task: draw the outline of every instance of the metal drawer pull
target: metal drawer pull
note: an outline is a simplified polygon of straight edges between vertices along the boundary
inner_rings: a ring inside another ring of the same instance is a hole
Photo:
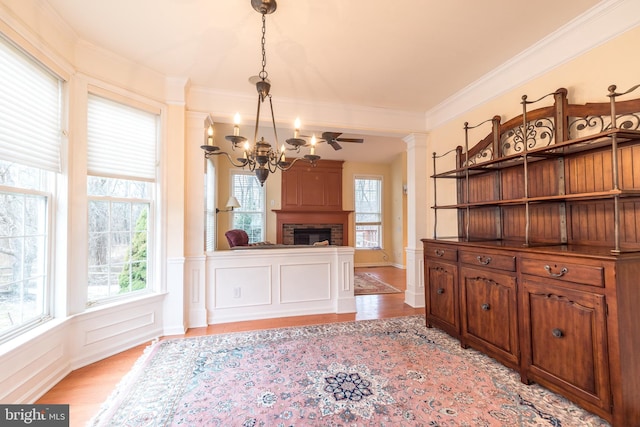
[[[490,305],[486,303],[481,305],[481,309],[484,311],[489,311],[490,309]]]
[[[556,338],[562,338],[564,335],[561,329],[556,328],[552,330],[552,335]]]
[[[568,273],[568,271],[567,267],[563,267],[559,273],[553,273],[551,272],[551,268],[549,265],[545,265],[544,268],[551,277],[561,277],[567,273]]]
[[[438,288],[436,291],[437,294],[444,294],[444,289],[442,288]]]
[[[477,259],[480,264],[484,265],[488,265],[491,261],[491,257],[477,256]]]
[[[445,251],[441,249],[435,249],[434,252],[436,256],[441,257],[444,255]]]

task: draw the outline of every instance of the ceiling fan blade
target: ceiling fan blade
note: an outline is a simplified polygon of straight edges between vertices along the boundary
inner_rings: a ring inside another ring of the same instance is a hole
[[[335,139],[327,141],[329,145],[331,145],[336,151],[342,149],[342,148],[338,142],[337,143]]]
[[[322,135],[322,139],[329,141],[333,140],[340,136],[343,133],[331,132],[323,132]]]
[[[359,143],[363,143],[364,141],[364,139],[358,138],[336,138],[336,141],[346,142]]]

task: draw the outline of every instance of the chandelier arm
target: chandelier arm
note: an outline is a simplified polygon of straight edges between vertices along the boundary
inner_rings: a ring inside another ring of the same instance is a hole
[[[283,171],[286,171],[290,169],[296,163],[301,160],[304,161],[308,162],[313,166],[315,162],[301,157],[297,158],[293,159],[295,160],[289,162],[289,161],[283,163],[286,163],[286,166],[282,166],[280,162],[278,165],[278,168]]]
[[[246,165],[247,166],[249,171],[254,171],[256,168],[257,163],[255,160],[249,159],[249,160]]]
[[[270,162],[267,163],[270,173],[275,173],[279,168],[278,164],[270,161]]]
[[[222,151],[217,151],[215,152],[209,152],[205,154],[205,158],[208,158],[212,156],[225,155],[231,164],[235,167],[243,167],[247,166],[251,167],[252,162],[250,160],[246,159],[237,159],[243,161],[236,163],[233,159],[229,153]],[[252,170],[254,169],[249,169]]]
[[[277,133],[276,125],[271,95],[269,93],[269,102],[271,114],[272,123],[273,127],[275,142],[276,147],[278,150],[280,146],[279,143]]]
[[[254,144],[258,141],[257,137],[258,133],[259,120],[262,100],[262,96],[259,92],[258,96],[258,100],[256,118],[254,134]]]

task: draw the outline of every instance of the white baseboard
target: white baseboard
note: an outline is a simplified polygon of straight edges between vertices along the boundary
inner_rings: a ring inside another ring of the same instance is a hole
[[[355,263],[354,265],[356,268],[361,267],[359,268],[378,267],[388,267],[388,266],[402,269],[406,269],[406,266],[400,264],[389,262],[375,262],[371,263]]]

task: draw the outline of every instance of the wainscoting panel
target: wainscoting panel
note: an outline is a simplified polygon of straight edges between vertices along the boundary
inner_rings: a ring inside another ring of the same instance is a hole
[[[216,309],[261,305],[270,305],[272,300],[271,295],[272,282],[271,279],[271,266],[267,266],[216,268],[214,276],[214,301],[213,308]]]
[[[280,303],[289,303],[315,301],[326,301],[331,299],[331,266],[329,262],[321,263],[289,265],[282,265],[280,269]]]
[[[0,345],[0,385],[0,401],[14,403],[32,403],[73,370],[97,361],[163,335],[162,324],[162,308],[166,294],[149,294],[134,300],[126,301],[116,305],[97,307],[80,314],[50,321],[10,342]]]
[[[57,381],[69,371],[68,362],[65,358],[65,342],[61,333],[61,328],[53,328],[51,336],[42,339],[36,344],[24,347],[12,353],[1,358],[3,368],[0,373],[0,382],[3,386],[0,395],[0,401],[10,403],[30,401],[35,394],[34,390],[40,390],[43,384],[53,377]]]
[[[263,248],[259,247],[224,251],[208,252],[206,264],[207,272],[206,298],[207,323],[212,324],[239,321],[314,314],[355,312],[355,298],[351,284],[342,282],[353,277],[353,264],[354,248],[341,246],[315,247],[277,245],[272,247]],[[341,270],[348,265],[351,270],[345,273]]]

